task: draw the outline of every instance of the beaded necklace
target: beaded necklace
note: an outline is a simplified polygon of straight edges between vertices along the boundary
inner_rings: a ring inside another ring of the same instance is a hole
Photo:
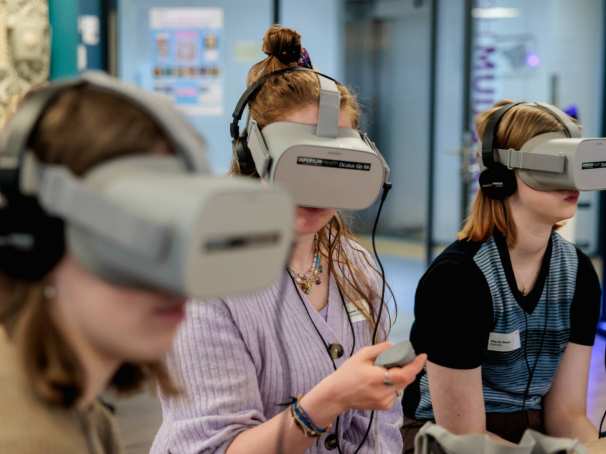
[[[294,276],[295,280],[301,291],[307,295],[311,293],[314,285],[319,285],[322,283],[321,279],[321,275],[323,271],[318,237],[317,234],[314,238],[314,255],[312,264],[308,271],[304,273],[299,273],[290,267],[290,269]]]

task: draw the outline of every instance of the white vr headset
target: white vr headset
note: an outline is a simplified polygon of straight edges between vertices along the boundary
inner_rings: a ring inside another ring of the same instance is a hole
[[[230,130],[235,155],[241,167],[253,167],[261,178],[278,183],[290,192],[299,206],[356,210],[367,208],[376,200],[385,184],[388,183],[390,170],[374,143],[364,134],[355,129],[339,127],[340,93],[334,79],[304,67],[290,67],[263,76],[243,93],[234,111]],[[283,121],[272,123],[260,129],[255,120],[249,118],[245,133],[240,137],[238,124],[246,107],[268,79],[298,71],[306,71],[317,75],[320,84],[319,115],[318,125],[312,125]]]
[[[525,143],[520,150],[510,149],[492,149],[492,143],[499,120],[508,109],[504,109],[501,115],[493,122],[492,131],[487,131],[483,143],[483,157],[485,165],[490,159],[485,153],[490,153],[495,161],[512,170],[516,170],[521,179],[532,188],[539,190],[566,190],[595,191],[606,190],[606,138],[581,138],[580,128],[568,115],[552,105],[544,103],[528,103],[552,114],[564,128],[565,133],[555,132],[540,134]]]
[[[87,73],[73,81],[52,84],[28,98],[9,126],[0,153],[0,189],[8,202],[1,211],[11,211],[11,200],[33,196],[47,214],[64,220],[67,249],[92,272],[115,284],[156,289],[187,296],[203,298],[248,292],[271,284],[281,272],[291,243],[294,212],[291,199],[282,190],[241,178],[211,176],[205,154],[205,146],[200,137],[181,115],[163,99],[100,73]],[[113,159],[96,166],[82,178],[75,177],[65,166],[42,164],[36,160],[33,153],[25,150],[38,122],[52,102],[65,88],[85,86],[126,99],[151,117],[165,134],[174,155],[143,154]],[[12,237],[25,232],[12,231]]]

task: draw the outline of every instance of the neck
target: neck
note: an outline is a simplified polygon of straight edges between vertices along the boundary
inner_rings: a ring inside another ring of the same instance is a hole
[[[542,221],[522,210],[516,210],[510,209],[518,234],[515,246],[509,248],[510,253],[512,260],[515,258],[524,260],[538,257],[542,257],[547,247],[552,232],[553,226]]]
[[[290,262],[290,267],[299,272],[304,272],[308,270],[312,263],[314,251],[313,252],[315,234],[304,234],[297,237]]]
[[[84,373],[84,381],[81,395],[76,404],[76,408],[84,410],[90,407],[101,393],[106,389],[112,377],[119,366],[120,362],[96,348],[85,337],[67,311],[62,311],[63,306],[60,301],[56,301],[57,304],[52,304],[51,315],[60,333],[66,342],[74,352]]]

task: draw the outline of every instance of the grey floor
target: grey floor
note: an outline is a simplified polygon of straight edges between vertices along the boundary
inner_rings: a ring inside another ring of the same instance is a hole
[[[147,454],[152,441],[161,421],[161,413],[159,403],[150,391],[127,399],[113,400],[117,410],[118,422],[126,449],[126,454]],[[407,340],[413,319],[413,312],[414,292],[417,283],[424,269],[424,265],[421,261],[392,256],[385,256],[383,260],[387,276],[396,297],[398,309],[398,316],[391,334],[391,341]],[[597,339],[592,360],[589,393],[588,412],[593,422],[597,425],[606,406],[606,375],[604,367],[604,355],[605,343],[603,339]]]

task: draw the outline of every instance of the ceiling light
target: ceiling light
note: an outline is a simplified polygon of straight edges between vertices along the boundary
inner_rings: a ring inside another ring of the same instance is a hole
[[[492,7],[487,7],[483,8],[472,8],[472,17],[478,19],[497,19],[514,18],[519,16],[519,10],[516,8]]]

